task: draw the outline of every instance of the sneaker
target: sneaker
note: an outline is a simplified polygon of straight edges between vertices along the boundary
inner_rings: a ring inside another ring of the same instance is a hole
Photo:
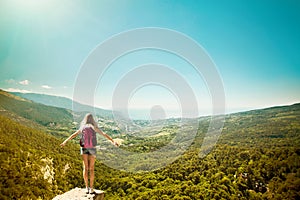
[[[86,187],[86,194],[89,194],[89,189],[90,188]]]
[[[90,194],[95,194],[95,191],[92,187],[90,190]]]

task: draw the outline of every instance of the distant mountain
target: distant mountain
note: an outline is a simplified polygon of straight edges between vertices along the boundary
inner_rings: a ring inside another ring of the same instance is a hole
[[[12,116],[18,116],[24,119],[28,120],[33,121],[43,126],[48,126],[60,124],[62,126],[67,124],[71,124],[73,120],[73,116],[71,111],[63,108],[55,107],[42,104],[38,103],[19,97],[7,92],[0,90],[0,114],[8,116],[10,114],[12,119],[16,119]]]
[[[94,112],[98,115],[105,118],[112,118],[112,112],[109,110],[107,110],[99,108],[95,108],[91,106],[82,104],[65,97],[55,96],[43,94],[33,93],[26,93],[12,92],[11,94],[39,103],[46,105],[57,107],[64,108],[71,110],[73,109],[73,103],[75,108],[77,109],[73,111],[80,112]]]
[[[72,108],[72,103],[70,99],[63,97],[49,95],[34,93],[27,93],[13,92],[9,92],[12,94],[20,97],[24,99],[26,99],[39,103],[51,106],[59,107],[69,109],[71,110]]]

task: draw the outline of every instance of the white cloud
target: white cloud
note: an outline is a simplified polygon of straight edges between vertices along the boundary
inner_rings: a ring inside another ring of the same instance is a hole
[[[15,88],[7,88],[9,89],[4,89],[5,91],[10,92],[15,92],[26,93],[30,93],[33,91],[26,90]]]
[[[22,85],[29,85],[30,82],[28,80],[25,80],[18,82]]]
[[[42,85],[41,87],[45,89],[51,89],[53,88],[47,85]]]

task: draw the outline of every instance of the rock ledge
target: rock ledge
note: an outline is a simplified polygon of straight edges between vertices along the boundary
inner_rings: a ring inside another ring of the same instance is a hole
[[[104,191],[100,190],[95,190],[95,194],[86,194],[86,189],[84,188],[77,188],[77,187],[61,195],[59,195],[53,198],[53,200],[104,200]]]

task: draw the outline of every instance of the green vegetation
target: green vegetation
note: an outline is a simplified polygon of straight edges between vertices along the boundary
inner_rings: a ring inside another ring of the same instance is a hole
[[[95,187],[106,191],[106,199],[300,199],[300,103],[290,106],[277,107],[233,114],[226,116],[226,120],[222,134],[215,148],[204,158],[199,157],[200,148],[209,124],[208,117],[199,121],[198,134],[189,149],[177,160],[164,168],[151,172],[134,174],[115,170],[107,167],[97,160],[95,170]],[[75,187],[83,187],[81,159],[79,153],[78,139],[74,139],[63,150],[58,146],[63,140],[59,137],[70,135],[76,127],[72,123],[69,110],[46,106],[5,94],[0,93],[0,158],[1,166],[0,199],[50,199],[56,195],[67,191]],[[178,128],[172,120],[168,121],[161,131],[154,135],[149,132],[134,134],[123,134],[116,126],[115,122],[105,119],[100,119],[99,124],[108,134],[120,137],[125,140],[124,145],[120,147],[129,151],[140,152],[149,152],[160,148],[170,141],[174,136]],[[100,140],[100,145],[104,147],[109,145]],[[132,167],[143,168],[144,162],[137,166]],[[141,121],[139,125],[148,123]],[[58,134],[50,134],[55,130]],[[143,134],[148,136],[142,140]],[[49,122],[55,122],[50,127]],[[189,129],[182,129],[188,133]],[[33,112],[29,112],[30,107]]]
[[[104,188],[108,191],[109,199],[209,199],[295,199],[299,198],[300,181],[299,180],[299,149],[290,148],[271,150],[252,150],[241,148],[225,146],[217,148],[202,160],[198,156],[198,152],[192,151],[188,152],[173,164],[163,169],[153,172],[142,174],[127,175],[123,177],[117,177],[107,183]]]
[[[61,126],[65,124],[70,124],[73,119],[72,113],[68,110],[61,108],[43,105],[43,104],[34,103],[34,102],[21,98],[0,90],[0,106],[1,110],[6,110],[16,114],[22,117],[36,122],[41,125],[50,127],[53,126]]]
[[[80,170],[80,158],[78,155],[78,148],[74,145],[69,145],[67,149],[62,149],[59,147],[60,141],[53,136],[37,130],[23,126],[5,117],[0,116],[1,125],[0,127],[1,177],[0,181],[1,185],[0,199],[35,199],[39,197],[43,199],[48,199],[52,197],[56,194],[76,186],[80,183],[80,180],[72,180],[74,175]],[[70,168],[64,172],[67,165]],[[69,183],[68,179],[72,179]]]
[[[70,130],[74,130],[76,127],[72,124],[73,120],[73,116],[71,111],[63,108],[54,107],[45,105],[27,100],[4,91],[0,89],[0,115],[6,116],[24,125],[37,129],[42,130],[50,134],[54,135],[58,137],[65,137],[70,134]]]
[[[300,199],[300,193],[300,104],[296,104],[291,106],[273,108],[234,114],[227,116],[223,133],[219,139],[217,146],[207,156],[202,159],[199,156],[199,151],[203,138],[208,127],[208,121],[204,120],[200,122],[198,134],[193,144],[185,154],[172,164],[162,169],[153,172],[138,174],[127,174],[122,177],[115,177],[111,183],[102,188],[110,192],[108,194],[109,199],[227,199]],[[139,146],[147,145],[147,141],[140,141]]]

